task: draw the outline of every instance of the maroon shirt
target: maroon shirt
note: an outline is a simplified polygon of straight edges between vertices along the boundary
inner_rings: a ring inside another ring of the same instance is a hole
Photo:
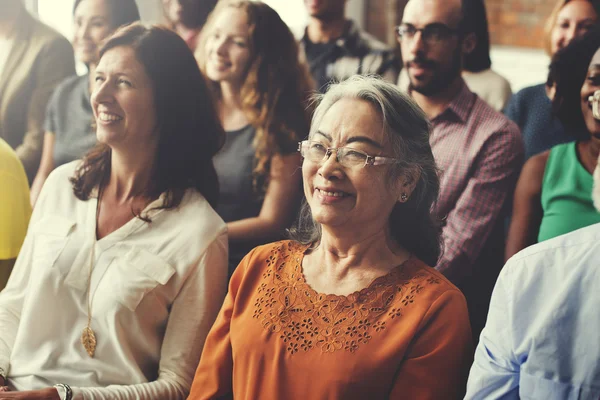
[[[501,240],[503,248],[503,237],[490,237],[491,232],[500,221],[503,208],[511,198],[522,165],[524,152],[522,138],[518,126],[495,110],[469,90],[464,83],[461,90],[444,112],[432,119],[433,128],[430,141],[437,164],[441,171],[441,188],[440,197],[435,210],[440,218],[444,219],[443,230],[444,252],[436,268],[447,276],[455,285],[461,283],[465,277],[473,274],[476,262],[488,240]],[[498,262],[502,263],[501,254]]]

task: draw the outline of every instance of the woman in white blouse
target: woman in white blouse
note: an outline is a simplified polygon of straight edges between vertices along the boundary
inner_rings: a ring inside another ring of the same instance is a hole
[[[26,239],[6,289],[0,293],[0,371],[1,399],[183,399],[187,396],[206,336],[225,295],[227,275],[227,227],[213,210],[218,194],[218,184],[211,158],[223,144],[223,133],[196,62],[182,39],[166,29],[135,24],[117,31],[101,49],[92,98],[99,144],[81,161],[59,167],[49,176],[34,210]]]

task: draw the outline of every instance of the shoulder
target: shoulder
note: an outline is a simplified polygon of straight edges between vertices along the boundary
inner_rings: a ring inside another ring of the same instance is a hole
[[[466,301],[464,296],[460,290],[453,284],[441,273],[435,269],[427,265],[419,259],[413,258],[408,263],[404,272],[405,278],[408,282],[408,288],[411,293],[418,293],[425,303],[429,305],[434,303],[442,297],[447,297],[451,299],[450,301],[464,304],[466,312]]]
[[[260,276],[266,270],[270,268],[277,268],[285,266],[288,262],[294,260],[299,261],[307,246],[292,240],[283,240],[256,247],[247,254],[236,271],[245,275],[253,275]]]
[[[515,101],[521,104],[524,104],[528,102],[535,101],[538,99],[543,98],[544,95],[546,97],[545,84],[539,84],[524,88],[515,93],[513,97],[514,101]]]
[[[32,17],[33,21],[33,29],[32,33],[34,38],[42,44],[49,46],[64,47],[67,45],[72,48],[70,43],[64,36],[54,29],[40,21]]]
[[[546,166],[550,155],[552,150],[548,150],[541,153],[535,155],[529,158],[525,163],[523,167],[523,173],[530,176],[535,175],[543,175]]]
[[[69,163],[60,166],[54,169],[50,174],[45,182],[44,187],[54,187],[62,189],[65,187],[71,188],[70,178],[74,176],[76,171],[78,167],[81,163],[81,160],[76,160]]]
[[[168,227],[178,226],[177,234],[174,240],[180,240],[184,246],[191,242],[196,246],[200,243],[205,243],[207,246],[216,240],[219,236],[226,235],[227,228],[225,223],[204,197],[202,194],[192,189],[188,189],[185,194],[179,206],[172,210],[166,210],[169,216]]]
[[[23,166],[20,161],[15,151],[4,140],[0,138],[0,172],[1,176],[6,177],[17,177],[27,182],[27,180]]]
[[[511,120],[506,116],[493,108],[483,100],[477,96],[474,103],[472,112],[470,116],[470,122],[475,128],[479,135],[486,135],[506,142],[515,144],[517,143],[522,145],[522,139],[519,127]]]
[[[558,292],[565,282],[569,282],[569,277],[579,276],[590,276],[591,270],[597,271],[597,261],[600,257],[600,224],[596,224],[539,243],[522,250],[509,259],[500,274],[500,278],[506,284],[514,288],[519,287],[519,291],[534,290],[538,286],[549,284],[553,285]]]
[[[85,88],[84,83],[86,83],[89,75],[85,75],[81,76],[76,75],[70,76],[61,81],[55,88],[52,95],[51,104],[56,106],[60,106],[64,98],[81,89],[81,88]],[[60,104],[55,104],[58,102]]]

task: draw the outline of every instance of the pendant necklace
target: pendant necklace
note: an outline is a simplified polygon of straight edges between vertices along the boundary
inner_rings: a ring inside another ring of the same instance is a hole
[[[100,189],[97,202],[95,225],[93,235],[92,247],[90,253],[89,272],[87,290],[87,326],[83,329],[81,337],[81,342],[89,356],[93,358],[95,353],[97,342],[95,334],[91,326],[92,306],[91,285],[91,280],[95,259],[95,248],[97,240],[96,237],[97,224],[99,217],[101,196],[102,192]]]

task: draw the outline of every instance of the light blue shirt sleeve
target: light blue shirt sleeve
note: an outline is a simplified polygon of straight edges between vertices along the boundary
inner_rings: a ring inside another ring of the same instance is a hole
[[[493,292],[486,326],[482,332],[475,354],[475,359],[471,369],[467,387],[467,393],[465,399],[519,399],[520,364],[514,352],[513,326],[514,322],[512,306],[514,300],[509,280],[510,276],[507,264],[498,280]]]

